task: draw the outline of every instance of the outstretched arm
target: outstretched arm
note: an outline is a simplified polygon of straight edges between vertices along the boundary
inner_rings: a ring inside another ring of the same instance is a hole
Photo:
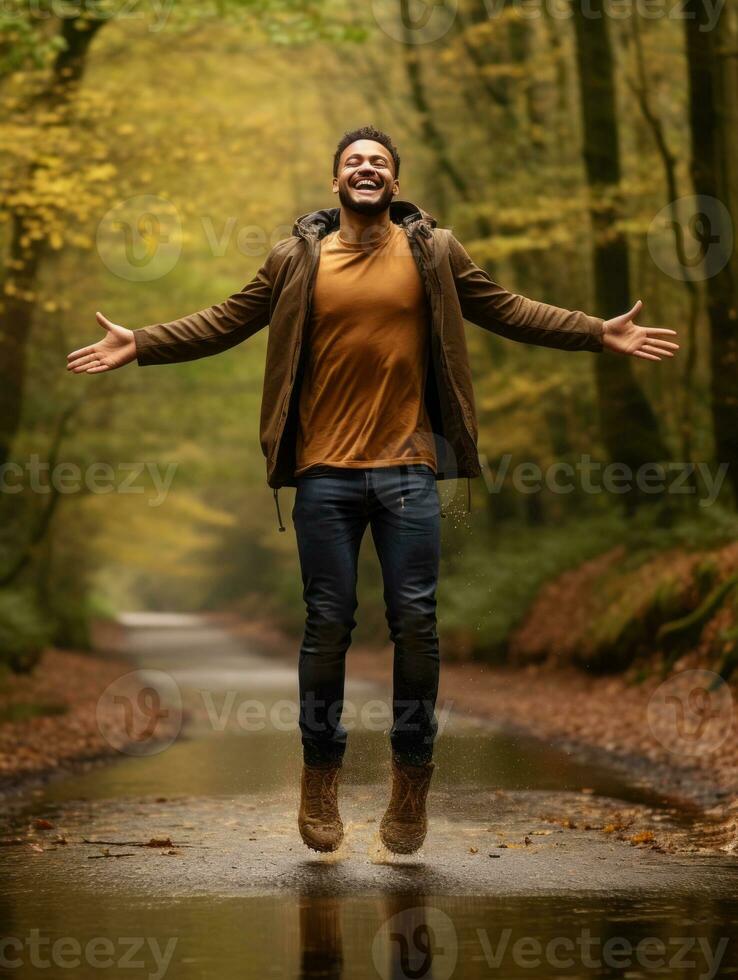
[[[566,350],[585,350],[598,353],[607,350],[654,360],[672,356],[678,345],[665,339],[664,335],[676,335],[672,329],[639,327],[633,320],[642,307],[640,301],[627,313],[609,320],[535,301],[510,292],[491,280],[487,273],[477,266],[453,235],[449,235],[449,253],[456,287],[464,317],[489,331],[520,342]]]
[[[209,356],[231,348],[251,336],[269,323],[272,283],[271,254],[253,279],[240,290],[219,304],[170,322],[155,324],[132,331],[110,321],[101,312],[96,314],[97,322],[106,330],[106,336],[99,342],[70,353],[67,358],[67,368],[74,373],[98,373],[114,369],[136,360],[140,366],[181,362]]]

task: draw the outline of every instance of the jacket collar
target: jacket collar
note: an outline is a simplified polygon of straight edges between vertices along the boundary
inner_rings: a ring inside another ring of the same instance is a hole
[[[422,209],[407,201],[393,200],[389,208],[390,220],[403,226],[409,235],[414,235],[417,230],[425,238],[431,237],[433,228],[437,225],[436,219]],[[340,226],[340,208],[328,208],[307,213],[296,219],[292,232],[295,237],[320,239]]]

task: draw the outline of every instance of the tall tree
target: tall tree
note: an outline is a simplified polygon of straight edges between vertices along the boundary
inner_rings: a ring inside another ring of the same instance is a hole
[[[595,298],[599,313],[606,319],[625,312],[632,306],[627,240],[616,224],[620,212],[619,191],[621,172],[613,56],[603,0],[591,0],[585,13],[577,2],[573,4],[579,83],[584,163],[589,188]],[[610,461],[626,464],[634,472],[642,465],[666,461],[669,457],[656,416],[634,373],[629,358],[600,356],[594,361],[601,434]],[[657,494],[646,494],[635,488],[623,497],[626,509],[631,510],[639,504],[657,499]]]
[[[8,460],[13,440],[20,424],[26,369],[26,353],[36,305],[35,292],[43,257],[48,248],[48,238],[34,234],[34,225],[39,221],[33,205],[25,202],[17,205],[11,214],[8,252],[6,260],[7,273],[2,285],[4,294],[0,325],[0,363],[2,367],[0,390],[0,466]],[[47,83],[32,98],[33,105],[56,113],[61,117],[69,107],[83,75],[89,48],[94,37],[106,21],[102,18],[85,20],[70,16],[60,20],[58,34],[60,49],[55,57]],[[25,167],[24,184],[30,189],[38,169],[43,166],[44,146],[40,143]]]
[[[736,0],[725,0],[714,25],[708,24],[708,10],[696,0],[687,0],[685,7],[686,48],[689,83],[689,110],[692,146],[691,170],[695,192],[703,196],[712,238],[724,244],[733,231],[738,210],[738,18]],[[737,502],[738,498],[738,397],[736,390],[738,359],[738,252],[734,247],[729,261],[706,279],[707,309],[710,327],[711,405],[717,459],[729,464],[728,476]],[[712,208],[710,198],[721,202],[726,209]],[[710,249],[706,241],[702,248]]]

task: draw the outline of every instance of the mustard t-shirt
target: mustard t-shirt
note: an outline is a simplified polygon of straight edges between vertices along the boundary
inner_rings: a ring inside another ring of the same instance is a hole
[[[296,454],[296,475],[317,464],[352,468],[424,463],[436,469],[435,445],[423,396],[429,347],[429,313],[423,285],[404,230],[393,222],[381,238],[359,243],[344,243],[338,230],[323,238],[308,330],[306,367],[301,386]]]

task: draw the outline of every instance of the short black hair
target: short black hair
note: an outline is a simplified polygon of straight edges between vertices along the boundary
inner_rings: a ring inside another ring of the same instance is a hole
[[[394,177],[398,178],[400,167],[400,155],[392,140],[387,134],[371,125],[368,125],[345,133],[339,142],[335,152],[333,166],[333,176],[337,177],[340,159],[343,152],[349,145],[359,140],[372,140],[381,144],[387,149],[392,157],[394,165]]]

